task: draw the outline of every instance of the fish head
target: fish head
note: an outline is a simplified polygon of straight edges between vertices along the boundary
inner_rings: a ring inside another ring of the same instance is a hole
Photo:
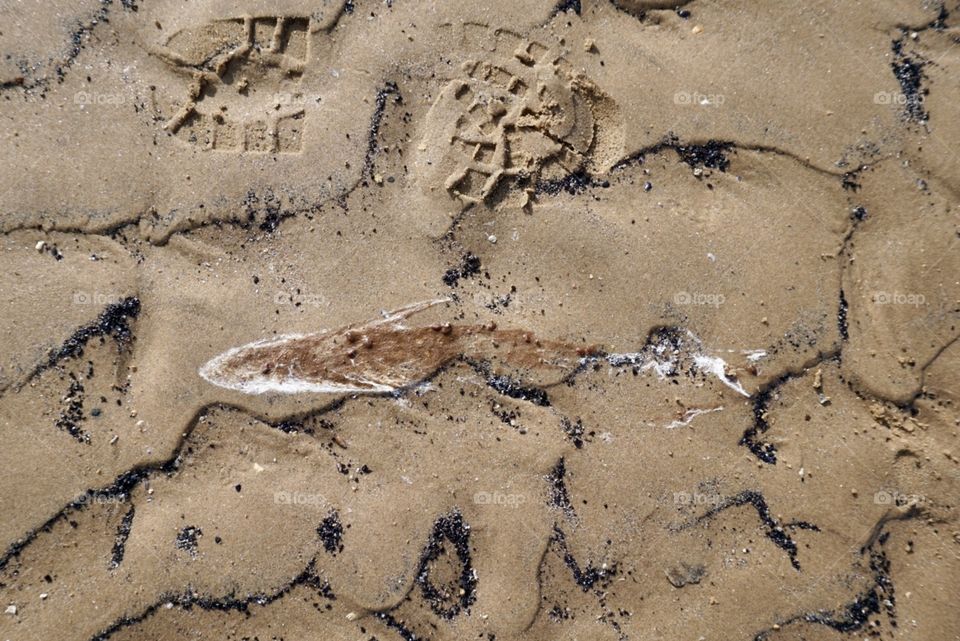
[[[383,381],[379,372],[370,372],[355,366],[350,355],[357,351],[344,341],[338,341],[339,334],[325,335],[289,335],[262,340],[229,350],[207,362],[199,370],[200,376],[216,386],[249,394],[278,393],[284,394],[307,393],[345,393],[394,392],[395,387]]]
[[[251,394],[275,391],[279,392],[306,391],[294,389],[301,383],[289,361],[281,356],[287,346],[301,337],[296,334],[277,338],[266,339],[231,349],[211,359],[199,369],[200,376],[215,386]]]

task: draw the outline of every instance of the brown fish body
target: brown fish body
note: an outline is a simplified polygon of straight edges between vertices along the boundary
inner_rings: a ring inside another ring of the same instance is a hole
[[[536,339],[530,332],[512,329],[497,329],[493,323],[482,325],[440,325],[409,327],[393,322],[424,307],[410,306],[383,320],[349,326],[332,332],[284,337],[252,344],[230,351],[211,361],[201,369],[201,374],[215,384],[252,393],[271,391],[387,392],[410,386],[426,379],[442,367],[459,358],[486,363],[502,363],[516,369],[535,371],[570,371],[587,355],[597,350],[578,348],[562,342]]]

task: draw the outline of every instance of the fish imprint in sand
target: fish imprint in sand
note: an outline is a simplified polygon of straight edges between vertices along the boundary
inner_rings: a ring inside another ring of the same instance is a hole
[[[437,324],[419,327],[407,327],[403,321],[411,315],[449,300],[440,299],[416,303],[385,314],[383,318],[346,326],[338,330],[302,335],[290,335],[259,341],[229,350],[206,363],[199,372],[204,379],[218,386],[250,394],[318,392],[335,393],[391,393],[422,382],[444,366],[459,358],[482,363],[496,360],[521,369],[566,373],[574,370],[585,357],[602,353],[598,348],[576,347],[562,342],[541,340],[529,332],[515,329],[497,329],[493,323],[482,325]]]
[[[164,125],[164,129],[204,149],[257,152],[295,153],[301,150],[305,110],[300,85],[308,57],[310,19],[301,17],[248,17],[216,21],[195,30],[182,30],[170,37],[164,46],[153,48],[152,52],[178,72],[190,78],[187,97],[176,112]]]

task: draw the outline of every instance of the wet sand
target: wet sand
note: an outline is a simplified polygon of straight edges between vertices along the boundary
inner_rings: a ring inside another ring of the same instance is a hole
[[[959,7],[956,1],[768,3],[640,0],[464,3],[389,1],[171,2],[81,0],[30,6],[0,0],[0,439],[0,640],[310,639],[959,639],[960,498],[960,242]]]

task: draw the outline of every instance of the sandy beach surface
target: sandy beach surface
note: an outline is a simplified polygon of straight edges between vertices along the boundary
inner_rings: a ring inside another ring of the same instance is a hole
[[[0,0],[0,641],[631,640],[653,641],[960,640],[960,19],[958,0],[598,0],[457,2],[401,0]]]

